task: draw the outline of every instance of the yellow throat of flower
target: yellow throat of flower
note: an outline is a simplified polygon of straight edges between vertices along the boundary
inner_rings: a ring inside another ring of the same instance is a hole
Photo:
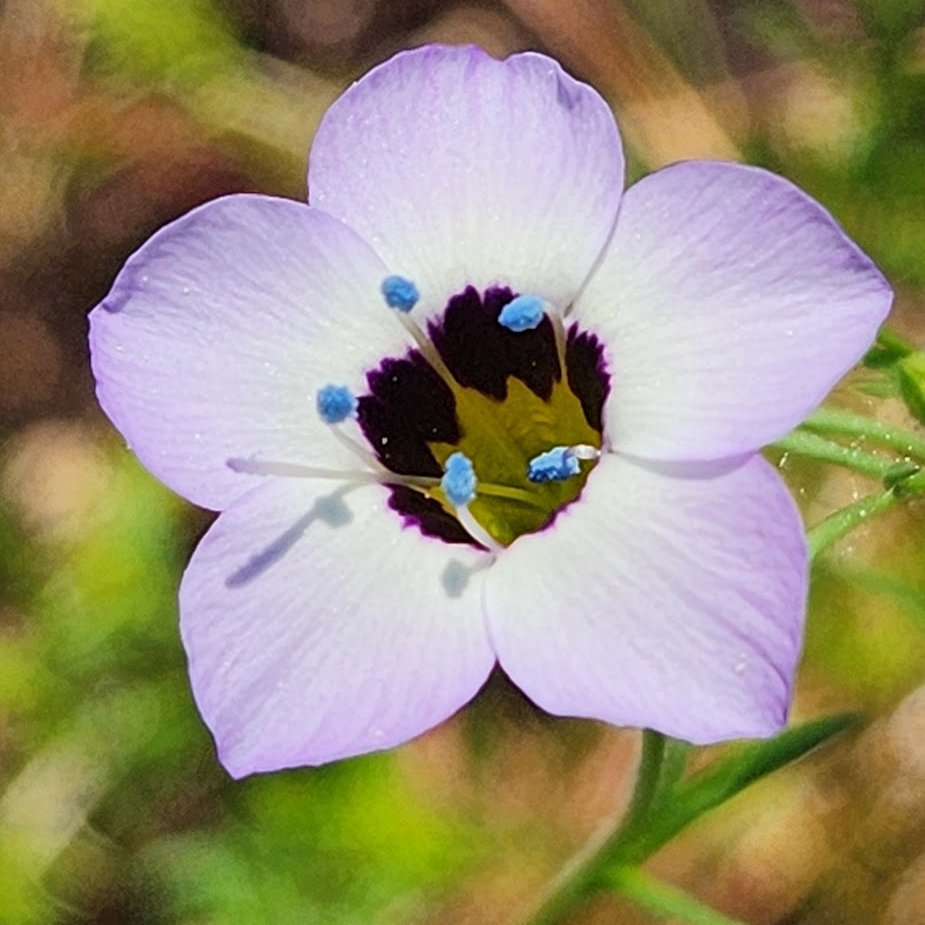
[[[453,452],[463,452],[473,463],[479,479],[479,493],[469,506],[473,517],[501,545],[508,545],[521,535],[541,529],[557,511],[577,498],[595,461],[582,461],[579,474],[561,481],[533,482],[528,477],[528,464],[531,459],[555,446],[589,445],[599,449],[602,435],[588,424],[579,400],[570,389],[565,372],[555,384],[548,402],[541,399],[515,377],[508,378],[507,396],[502,402],[451,380],[462,437],[457,445],[435,442],[428,445],[442,466]],[[431,493],[450,514],[455,511],[438,485]]]

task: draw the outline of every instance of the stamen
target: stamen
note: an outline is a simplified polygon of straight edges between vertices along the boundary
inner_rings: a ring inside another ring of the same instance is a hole
[[[478,494],[482,496],[491,496],[509,499],[540,509],[544,509],[543,504],[538,501],[535,493],[521,488],[478,481]]]
[[[226,464],[233,472],[265,476],[274,476],[290,478],[321,479],[389,485],[399,484],[419,489],[426,492],[440,484],[438,479],[430,477],[402,475],[384,469],[380,471],[354,470],[337,470],[286,462],[260,460],[253,458],[233,457],[226,460]]]
[[[452,389],[456,386],[456,381],[437,351],[430,339],[415,322],[411,317],[404,313],[396,315],[404,328],[414,341],[421,353],[447,385]]]
[[[466,455],[460,452],[455,452],[448,457],[445,463],[444,473],[440,484],[447,498],[454,507],[465,506],[475,498],[477,480],[472,463]]]
[[[566,351],[567,337],[562,317],[555,313],[550,316],[551,318],[560,370],[566,371]]]
[[[580,460],[594,460],[600,457],[600,451],[591,445],[581,444],[571,447],[559,446],[553,448],[538,455],[529,461],[527,475],[528,479],[535,483],[540,483],[552,481],[563,481],[580,473]]]
[[[250,458],[233,457],[226,460],[226,464],[233,472],[267,476],[276,476],[292,478],[323,479],[339,479],[377,482],[381,480],[378,472],[334,470],[295,463],[261,460]]]
[[[519,295],[503,307],[498,317],[499,324],[508,329],[518,333],[535,329],[541,322],[544,316],[546,308],[546,303],[538,297],[533,295]]]
[[[362,462],[371,469],[375,471],[385,472],[389,471],[376,457],[375,455],[364,448],[361,444],[342,432],[340,428],[336,426],[331,426],[331,432],[333,436]]]
[[[337,424],[354,415],[357,409],[357,400],[351,391],[345,386],[329,384],[319,390],[316,397],[316,407],[321,418],[328,424]]]
[[[460,524],[469,534],[473,539],[493,554],[501,552],[504,547],[495,540],[477,521],[469,509],[467,504],[456,508],[456,517]]]
[[[404,313],[410,312],[419,300],[420,294],[415,284],[406,278],[396,275],[390,275],[383,280],[381,286],[381,292],[388,306]]]
[[[358,400],[346,386],[328,384],[318,391],[316,398],[316,406],[319,415],[325,423],[331,425],[331,431],[335,438],[365,465],[376,471],[387,471],[373,454],[341,431],[336,425],[355,415],[358,407]]]
[[[538,455],[529,461],[527,475],[529,480],[536,483],[565,480],[579,473],[580,467],[578,459],[569,453],[569,447],[557,446]]]
[[[503,547],[478,523],[467,506],[475,497],[478,483],[472,463],[466,455],[460,452],[455,452],[448,457],[445,463],[444,475],[440,483],[446,497],[454,507],[458,521],[474,540],[493,553],[499,552]]]

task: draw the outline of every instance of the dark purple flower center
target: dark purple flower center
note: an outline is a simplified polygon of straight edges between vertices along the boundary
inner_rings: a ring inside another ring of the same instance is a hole
[[[504,544],[524,532],[544,528],[561,508],[578,496],[582,484],[533,485],[525,478],[528,458],[556,443],[590,441],[600,446],[603,405],[609,391],[610,377],[604,366],[602,345],[595,335],[572,325],[557,344],[555,325],[547,315],[535,329],[515,333],[498,323],[499,312],[515,297],[509,288],[491,288],[481,295],[471,286],[450,299],[443,316],[428,325],[428,334],[446,370],[437,371],[419,349],[412,349],[402,358],[387,358],[367,376],[369,392],[358,399],[357,421],[382,465],[401,475],[441,478],[447,456],[455,449],[483,448],[471,454],[479,479],[497,480],[531,492],[532,506],[509,499],[492,499],[486,526]],[[477,544],[443,502],[406,485],[390,486],[390,507],[425,534],[448,542]],[[531,434],[531,420],[540,419],[539,433]]]

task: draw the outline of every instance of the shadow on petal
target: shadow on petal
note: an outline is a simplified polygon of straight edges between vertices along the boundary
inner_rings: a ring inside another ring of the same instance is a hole
[[[261,575],[284,556],[306,532],[312,524],[319,521],[333,528],[339,528],[348,525],[353,519],[353,514],[342,498],[351,488],[343,487],[336,491],[317,499],[311,509],[275,540],[229,576],[225,583],[228,588],[238,588],[246,585]]]
[[[465,592],[473,575],[487,567],[482,561],[474,565],[466,565],[454,558],[449,561],[440,576],[440,581],[448,597],[455,599],[461,598]]]

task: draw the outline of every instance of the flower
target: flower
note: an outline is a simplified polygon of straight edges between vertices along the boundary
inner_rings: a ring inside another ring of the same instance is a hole
[[[317,763],[397,745],[442,721],[474,696],[497,662],[526,694],[549,712],[655,729],[696,743],[771,734],[785,722],[801,641],[809,561],[799,516],[778,474],[756,452],[803,420],[869,345],[893,298],[887,281],[822,208],[788,182],[762,170],[721,162],[681,162],[650,175],[622,194],[624,161],[617,126],[603,99],[543,55],[528,52],[498,62],[477,48],[429,46],[400,54],[365,76],[333,104],[318,130],[310,156],[309,205],[252,194],[208,202],[158,232],[131,257],[90,319],[92,360],[101,405],[149,471],[190,501],[221,512],[192,557],[180,589],[181,629],[197,704],[232,775]]]

